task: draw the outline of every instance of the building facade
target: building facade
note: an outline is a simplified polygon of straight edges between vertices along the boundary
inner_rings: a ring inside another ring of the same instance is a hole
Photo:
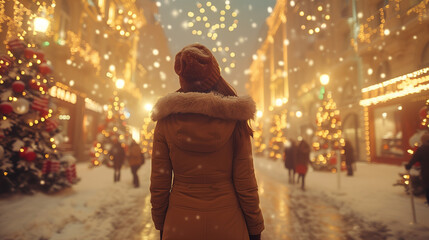
[[[360,1],[358,7],[362,13],[361,23],[357,40],[357,46],[359,55],[362,60],[364,80],[362,90],[362,99],[360,103],[363,108],[367,157],[371,161],[398,164],[409,160],[410,156],[407,150],[415,148],[411,140],[418,132],[423,131],[420,126],[421,119],[420,112],[429,98],[429,21],[427,9],[429,1]]]
[[[375,86],[386,85],[398,77],[408,74],[419,76],[408,78],[419,84],[404,80],[403,85],[407,88],[425,89],[425,81],[427,62],[428,43],[427,10],[428,1],[384,1],[327,0],[315,2],[311,1],[291,1],[278,1],[272,14],[267,20],[268,30],[266,39],[258,50],[250,69],[249,93],[256,99],[258,107],[264,110],[265,124],[276,120],[273,116],[265,113],[283,112],[287,115],[279,122],[285,139],[304,139],[312,143],[316,129],[316,115],[324,92],[330,92],[340,113],[342,125],[342,137],[350,141],[355,151],[355,159],[398,164],[410,158],[406,153],[408,139],[416,131],[418,124],[418,110],[426,100],[428,95],[426,90],[420,90],[411,97],[390,99],[378,95],[393,91],[385,86],[380,89]],[[402,119],[391,120],[396,124],[387,124],[392,132],[383,137],[382,122],[376,118],[391,108],[402,108]],[[399,158],[381,154],[380,148],[387,147],[386,140],[391,135],[401,138],[401,148],[403,152]],[[283,86],[287,86],[288,93],[280,97],[274,89],[284,91],[276,81],[279,71],[273,70],[282,66],[287,70],[282,73]],[[271,27],[274,21],[283,22],[286,30],[284,34],[278,29]],[[320,83],[321,75],[328,75],[330,81],[325,87]],[[266,137],[271,140],[273,131],[263,130]],[[376,109],[376,105],[383,106],[395,105],[385,110]],[[270,45],[275,46],[281,42],[282,48],[273,47],[274,51],[270,51]],[[384,98],[381,102],[372,101],[373,97]],[[282,61],[276,56],[283,54],[286,60]],[[265,141],[269,153],[269,142]],[[277,34],[272,33],[273,28]]]
[[[56,0],[15,0],[11,1],[0,1],[0,52],[6,53],[6,43],[11,39],[21,38],[40,47],[53,69],[53,77],[56,84],[49,91],[59,115],[58,120],[65,136],[63,144],[59,147],[64,151],[73,153],[78,160],[87,160],[89,156],[89,150],[94,142],[98,127],[105,119],[104,106],[110,102],[115,91],[125,104],[130,128],[139,134],[141,126],[141,119],[147,114],[142,107],[144,103],[142,91],[147,81],[146,70],[150,67],[138,61],[139,44],[142,40],[141,32],[147,25],[146,15],[152,16],[154,9],[144,9],[134,0],[130,1],[120,0],[92,0],[78,1]],[[44,32],[36,31],[35,18],[42,18],[48,21],[48,27]],[[157,32],[155,38],[166,41],[162,32]]]

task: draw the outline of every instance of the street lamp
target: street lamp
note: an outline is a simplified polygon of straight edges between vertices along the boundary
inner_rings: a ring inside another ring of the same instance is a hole
[[[34,29],[36,32],[45,33],[47,30],[50,24],[49,20],[43,17],[36,17],[34,20]]]
[[[116,88],[121,89],[123,89],[125,84],[125,83],[124,79],[117,79],[116,82]]]
[[[144,109],[149,112],[152,111],[153,107],[153,105],[149,103],[147,103],[146,105],[145,103]]]
[[[320,80],[321,84],[325,86],[326,85],[328,84],[330,79],[329,75],[325,74],[324,74],[320,76]]]

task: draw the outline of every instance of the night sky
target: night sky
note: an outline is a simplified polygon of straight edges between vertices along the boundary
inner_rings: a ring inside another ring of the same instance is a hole
[[[210,48],[220,64],[224,78],[235,87],[239,94],[245,94],[245,84],[248,80],[248,76],[245,74],[246,70],[250,65],[252,60],[252,56],[256,51],[266,35],[266,25],[265,21],[275,6],[276,0],[233,0],[229,1],[221,0],[208,1],[178,0],[161,0],[156,2],[159,9],[159,13],[158,17],[169,40],[172,57],[185,46],[194,42],[198,42]]]

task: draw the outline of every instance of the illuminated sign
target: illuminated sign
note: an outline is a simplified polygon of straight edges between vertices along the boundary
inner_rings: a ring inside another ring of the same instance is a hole
[[[59,120],[70,120],[71,116],[69,115],[59,115]]]
[[[89,98],[85,98],[85,108],[91,110],[95,112],[102,113],[103,111],[103,106],[100,104],[96,102]]]
[[[362,100],[360,101],[360,105],[365,106],[375,105],[376,104],[397,98],[429,90],[429,68],[425,68],[414,72],[398,77],[392,79],[381,83],[370,86],[362,89]]]
[[[54,86],[50,88],[49,92],[51,97],[57,98],[64,101],[74,104],[76,104],[77,99],[77,95],[74,93],[67,90],[61,88],[57,86]]]

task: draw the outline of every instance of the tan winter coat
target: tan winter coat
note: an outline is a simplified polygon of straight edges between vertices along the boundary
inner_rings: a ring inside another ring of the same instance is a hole
[[[255,111],[255,104],[250,97],[224,97],[214,93],[189,93],[173,93],[161,98],[155,106],[152,117],[153,121],[158,121],[155,130],[153,149],[151,181],[150,192],[151,190],[152,216],[156,229],[164,231],[163,239],[210,240],[240,240],[249,239],[249,234],[255,235],[261,233],[264,228],[263,216],[259,207],[259,201],[258,190],[254,172],[250,137],[245,137],[237,144],[237,148],[233,149],[233,133],[238,120],[247,120],[253,118]]]

